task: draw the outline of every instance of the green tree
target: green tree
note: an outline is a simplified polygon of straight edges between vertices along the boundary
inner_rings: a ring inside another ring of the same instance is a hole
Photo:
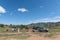
[[[0,24],[0,27],[4,27],[4,24]]]

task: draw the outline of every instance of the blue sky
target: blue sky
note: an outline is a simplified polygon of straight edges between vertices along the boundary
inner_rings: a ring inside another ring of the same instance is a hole
[[[60,0],[0,0],[0,23],[5,24],[27,24],[41,22],[55,22],[60,21]]]

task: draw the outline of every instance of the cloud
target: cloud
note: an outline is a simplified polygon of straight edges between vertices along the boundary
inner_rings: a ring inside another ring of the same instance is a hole
[[[18,11],[23,12],[27,12],[28,10],[24,8],[18,8]]]
[[[0,6],[0,14],[6,13],[6,9],[4,7]]]
[[[32,23],[43,22],[56,22],[60,21],[60,16],[55,16],[57,17],[48,18],[44,18],[31,21],[28,23]]]
[[[60,16],[56,16],[58,17],[54,17],[54,19],[60,19]]]
[[[47,18],[40,19],[40,22],[56,22],[60,21],[60,16],[55,16],[57,17]],[[38,19],[37,21],[39,21]]]

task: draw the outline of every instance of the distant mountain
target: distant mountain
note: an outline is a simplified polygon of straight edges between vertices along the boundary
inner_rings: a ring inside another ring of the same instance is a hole
[[[40,23],[33,23],[29,24],[29,26],[33,26],[38,27],[36,26],[43,27],[53,27],[60,26],[60,22],[43,22],[45,23],[42,22]]]

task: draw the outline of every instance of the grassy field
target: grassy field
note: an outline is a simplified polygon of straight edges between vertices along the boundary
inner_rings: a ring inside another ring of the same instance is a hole
[[[31,33],[29,34],[29,33],[26,32],[26,30],[23,30],[21,31],[22,33],[18,33],[18,32],[11,32],[11,28],[0,28],[0,39],[1,37],[4,37],[4,40],[8,38],[16,38],[16,39],[27,39],[27,38],[30,38],[31,36],[30,34],[32,33],[32,34],[37,35],[41,37],[43,36],[44,37],[54,38],[57,37],[57,35],[60,35],[60,28],[49,28],[49,32],[33,32],[30,30]],[[7,29],[9,29],[9,31],[6,31]],[[29,31],[28,31],[29,32]],[[11,33],[11,34],[10,34]],[[15,33],[16,33],[16,34]],[[58,33],[59,33],[59,34]]]
[[[2,33],[1,32],[0,37],[9,38],[14,38],[21,39],[25,39],[31,37],[29,34],[21,33],[23,34],[19,33],[21,34],[15,33],[17,34],[11,33],[12,34],[8,33]]]

